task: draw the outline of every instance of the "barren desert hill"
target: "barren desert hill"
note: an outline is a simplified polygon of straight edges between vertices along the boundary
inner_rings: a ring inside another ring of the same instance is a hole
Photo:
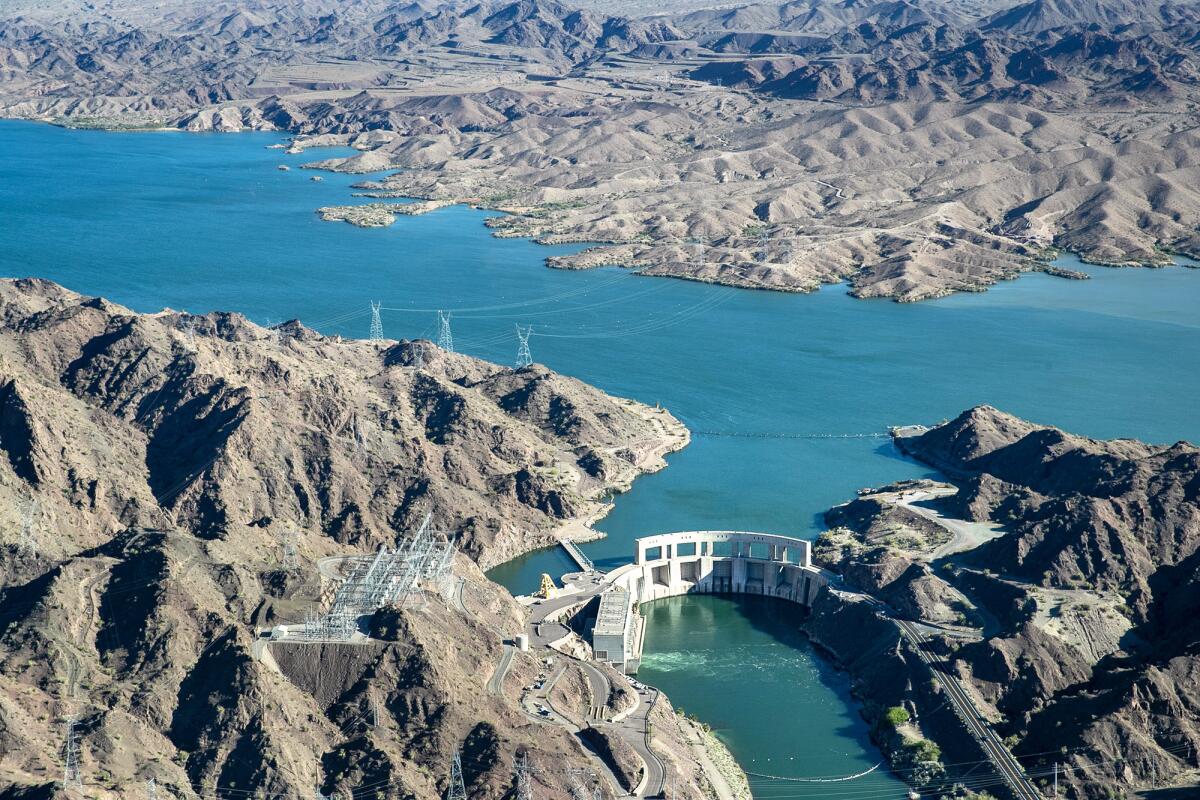
[[[461,751],[471,797],[500,798],[512,788],[512,759],[520,752],[544,768],[533,780],[545,796],[568,797],[573,769],[602,776],[605,769],[567,727],[537,722],[519,706],[519,688],[535,681],[540,662],[529,654],[505,655],[502,642],[524,627],[527,611],[479,569],[553,540],[560,526],[600,511],[599,495],[623,486],[688,439],[670,414],[619,399],[535,365],[515,371],[442,350],[428,342],[352,341],[323,336],[294,322],[266,330],[235,314],[136,313],[102,299],[83,297],[42,279],[0,281],[0,493],[5,535],[0,557],[0,794],[10,797],[62,797],[64,739],[72,730],[81,781],[90,797],[135,797],[152,778],[161,794],[188,799],[247,791],[300,795],[322,791],[382,798],[443,796],[455,751]],[[371,639],[348,644],[263,643],[258,629],[299,621],[325,604],[336,582],[321,558],[368,554],[407,537],[426,514],[438,536],[458,542],[453,568],[419,601],[380,611],[371,622]],[[655,739],[688,796],[700,797],[674,721],[664,700]],[[487,682],[506,657],[512,669],[491,689]]]
[[[199,130],[279,130],[294,134],[296,147],[350,143],[364,153],[321,166],[352,171],[403,170],[367,188],[381,197],[406,196],[470,203],[508,212],[497,233],[549,242],[594,242],[595,249],[550,264],[571,269],[615,263],[654,275],[786,291],[812,291],[829,282],[849,281],[856,296],[915,301],[986,287],[1038,269],[1062,249],[1102,264],[1160,266],[1177,254],[1198,255],[1194,104],[1200,83],[1195,48],[1200,22],[1196,4],[1127,0],[990,4],[799,1],[640,17],[540,0],[438,5],[284,3],[250,0],[211,7],[180,4],[152,11],[134,2],[81,13],[14,15],[0,20],[0,111],[9,116],[101,127],[162,126]]]
[[[870,490],[826,515],[832,529],[817,547],[822,559],[854,586],[886,599],[903,617],[943,627],[935,648],[971,691],[978,709],[1012,745],[1025,770],[1045,782],[1059,762],[1060,790],[1082,798],[1107,798],[1115,785],[1127,790],[1196,786],[1200,712],[1197,706],[1197,566],[1200,544],[1200,449],[1191,443],[1153,445],[1130,439],[1097,440],[1031,422],[983,405],[918,435],[898,436],[900,449],[940,470],[952,482],[916,481]],[[859,665],[859,684],[868,704],[894,705],[916,696],[885,677],[889,670],[905,669],[902,653],[891,665]],[[817,619],[812,627],[836,651],[853,653],[860,644],[853,633]],[[921,714],[936,733],[953,737],[954,720],[937,722],[936,701]]]
[[[20,505],[36,502],[45,523],[66,533],[46,543],[45,555],[60,557],[98,546],[124,527],[177,525],[213,541],[250,536],[267,549],[281,525],[300,534],[302,547],[317,556],[334,541],[368,550],[432,512],[436,527],[460,538],[462,549],[486,567],[547,541],[562,522],[595,512],[600,493],[660,464],[670,435],[681,428],[668,414],[614,398],[538,366],[513,371],[440,349],[428,342],[375,342],[330,339],[294,323],[265,330],[237,315],[136,314],[102,299],[83,298],[46,281],[28,280],[3,283],[3,388],[8,526],[18,525]]]

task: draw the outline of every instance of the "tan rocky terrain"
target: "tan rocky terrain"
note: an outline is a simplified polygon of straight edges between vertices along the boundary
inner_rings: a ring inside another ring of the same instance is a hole
[[[99,126],[151,125],[203,130],[277,129],[299,135],[298,145],[350,143],[366,152],[322,166],[364,172],[403,170],[369,185],[369,193],[472,203],[511,212],[492,221],[498,235],[600,243],[581,255],[551,259],[551,266],[574,268],[617,263],[649,274],[788,291],[811,291],[828,282],[849,281],[856,296],[917,300],[975,290],[1038,268],[1057,247],[1106,264],[1162,265],[1173,252],[1197,255],[1197,241],[1196,38],[1200,17],[1194,5],[1115,0],[1086,3],[814,3],[807,0],[712,10],[663,6],[657,16],[636,19],[608,10],[576,10],[548,0],[452,5],[362,3],[333,9],[329,3],[248,1],[215,6],[137,4],[19,6],[0,22],[0,109],[7,115]],[[392,217],[382,208],[350,220],[385,225]],[[327,218],[354,217],[334,209]]]
[[[1197,703],[1196,565],[1200,543],[1200,449],[1184,441],[1167,447],[1128,440],[1097,441],[1022,420],[983,406],[924,433],[897,438],[900,449],[941,470],[957,484],[957,491],[928,501],[949,533],[961,524],[998,523],[1003,531],[971,548],[939,558],[933,548],[914,548],[904,525],[925,531],[931,518],[877,499],[929,486],[883,487],[829,513],[829,522],[843,527],[824,537],[818,554],[853,586],[880,597],[905,618],[936,625],[976,627],[975,635],[930,631],[944,655],[974,696],[978,711],[1014,742],[1013,749],[1027,771],[1044,781],[1058,762],[1060,787],[1072,797],[1109,798],[1112,792],[1195,785],[1200,781],[1200,710]],[[857,665],[863,693],[887,689],[875,666]],[[834,624],[814,622],[835,652],[848,649]],[[963,612],[961,620],[946,620],[946,606]]]
[[[496,694],[484,689],[503,656],[502,641],[524,627],[527,612],[478,568],[553,540],[557,529],[599,509],[597,495],[622,486],[687,439],[670,415],[613,397],[537,366],[514,371],[441,350],[428,342],[350,341],[324,337],[293,323],[266,330],[232,314],[140,314],[36,279],[0,282],[0,490],[4,537],[0,615],[0,797],[60,797],[68,719],[75,719],[81,778],[90,797],[139,797],[153,778],[160,797],[241,796],[240,792],[309,796],[314,789],[359,797],[440,797],[446,790],[451,756],[460,749],[471,797],[499,797],[511,790],[513,755],[528,753],[540,794],[568,797],[574,768],[602,777],[595,760],[571,731],[532,720],[519,706],[520,686],[539,670],[533,654],[518,654]],[[419,603],[377,613],[365,644],[255,644],[256,627],[301,619],[329,593],[315,562],[323,556],[367,553],[404,535],[425,514],[461,547],[450,578]],[[283,562],[283,543],[296,544],[296,565]],[[665,731],[657,746],[688,752]],[[681,771],[684,792],[700,791]]]

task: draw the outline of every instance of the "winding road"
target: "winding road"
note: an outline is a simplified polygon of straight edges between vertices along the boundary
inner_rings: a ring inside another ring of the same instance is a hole
[[[499,664],[487,684],[487,690],[491,695],[500,696],[503,690],[503,683],[511,667],[516,649],[512,644],[504,643],[504,651]]]

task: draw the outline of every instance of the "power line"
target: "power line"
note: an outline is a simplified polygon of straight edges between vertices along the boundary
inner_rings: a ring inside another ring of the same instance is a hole
[[[460,751],[456,750],[453,756],[451,767],[449,785],[446,796],[446,800],[465,800],[467,798],[462,768]]]
[[[297,536],[295,532],[289,529],[281,535],[281,566],[286,570],[293,570],[297,568],[298,564]]]
[[[64,746],[64,763],[63,784],[66,789],[82,790],[82,779],[79,761],[78,738],[76,728],[77,724],[74,715],[67,717],[66,738]]]
[[[530,779],[530,769],[527,752],[522,751],[519,755],[514,757],[514,763],[513,770],[516,778],[517,800],[533,800],[533,794]]]
[[[38,554],[38,537],[35,527],[35,522],[39,508],[39,501],[31,498],[25,501],[23,510],[21,532],[18,545],[19,552],[29,557],[36,558]]]

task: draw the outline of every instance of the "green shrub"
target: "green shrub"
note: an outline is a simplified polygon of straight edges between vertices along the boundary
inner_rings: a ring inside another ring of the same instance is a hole
[[[910,721],[911,717],[908,711],[904,708],[900,706],[895,706],[887,708],[884,717],[893,728]]]

